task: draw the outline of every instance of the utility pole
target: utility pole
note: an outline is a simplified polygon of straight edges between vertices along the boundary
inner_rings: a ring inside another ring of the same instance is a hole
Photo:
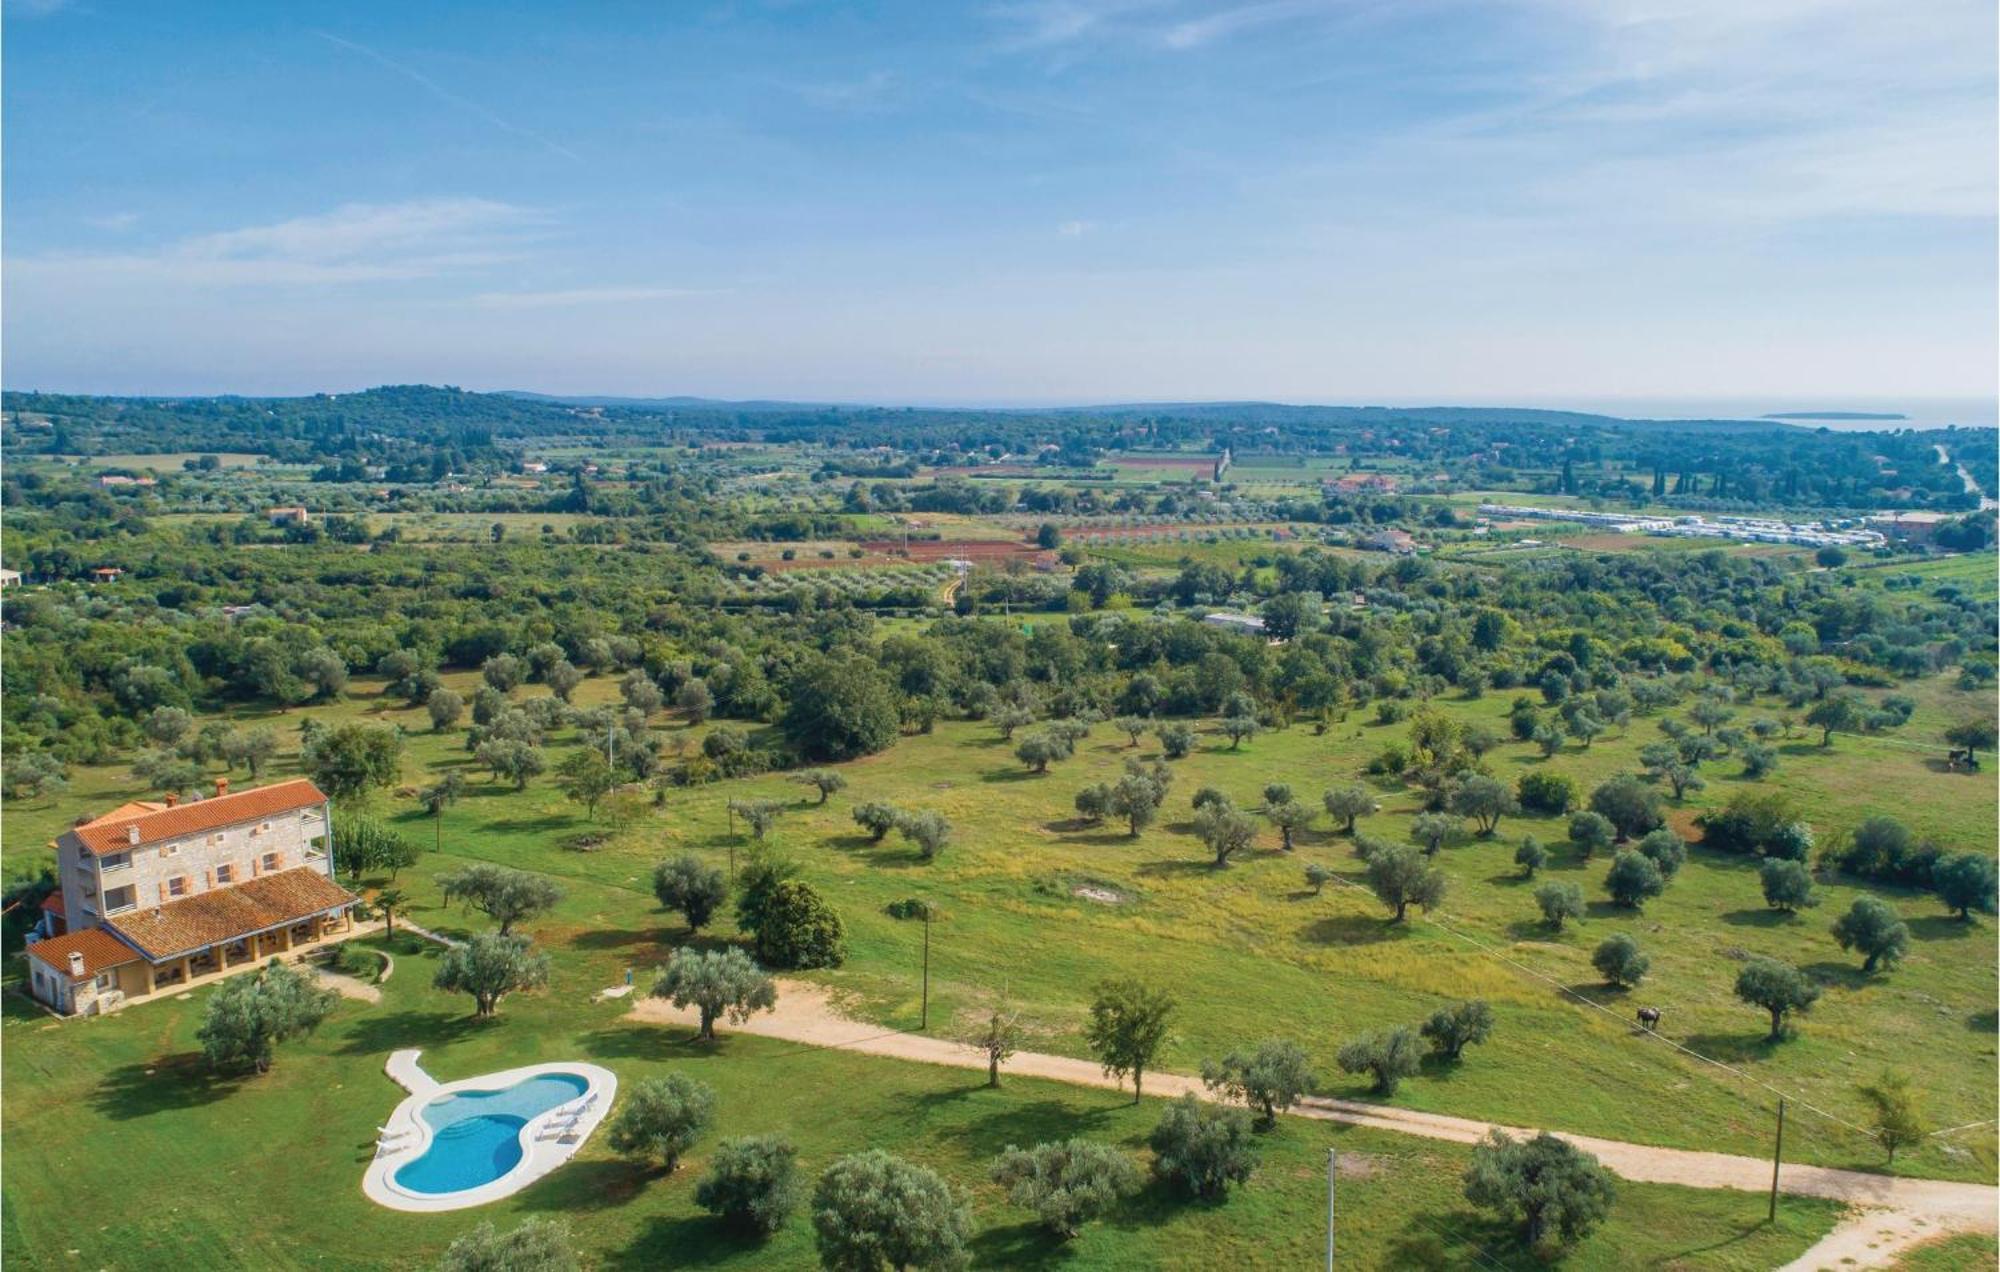
[[[1328,1272],[1332,1272],[1334,1265],[1335,1243],[1335,1182],[1337,1170],[1337,1150],[1331,1147],[1328,1151],[1328,1165],[1326,1265]]]
[[[1780,1163],[1782,1150],[1785,1114],[1785,1099],[1780,1097],[1778,1105],[1778,1115],[1776,1141],[1774,1148],[1772,1181],[1767,1222],[1774,1223],[1778,1196]]]
[[[926,1032],[928,1027],[928,979],[931,915],[930,905],[926,900],[923,917],[924,925],[922,972],[922,1000],[920,1032]]]

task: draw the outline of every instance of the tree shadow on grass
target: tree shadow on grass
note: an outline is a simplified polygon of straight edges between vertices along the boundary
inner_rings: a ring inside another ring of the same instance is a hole
[[[1609,1009],[1618,1009],[1627,1005],[1631,995],[1630,987],[1608,985],[1601,981],[1592,981],[1563,986],[1559,993],[1566,998],[1572,996]]]
[[[243,1073],[218,1073],[211,1069],[201,1052],[189,1052],[157,1057],[153,1060],[125,1065],[114,1069],[92,1088],[89,1100],[98,1113],[114,1120],[129,1120],[168,1110],[201,1107],[230,1096],[249,1079]]]
[[[1491,885],[1511,888],[1533,883],[1535,880],[1522,874],[1519,870],[1516,870],[1488,876],[1484,881]]]
[[[667,928],[622,930],[608,929],[586,929],[571,937],[568,943],[571,948],[581,950],[612,950],[647,944],[662,947],[671,945]]]
[[[468,1010],[462,1013],[411,1011],[372,1013],[358,1017],[348,1030],[339,1054],[350,1055],[376,1055],[407,1048],[436,1049],[460,1040],[486,1028],[498,1020],[481,1020],[471,1012],[468,998]]]
[[[1837,985],[1848,990],[1857,990],[1875,983],[1882,973],[1864,974],[1857,965],[1827,961],[1820,961],[1800,966],[1800,970],[1817,982],[1824,985]]]
[[[1461,1209],[1441,1213],[1411,1214],[1402,1231],[1390,1240],[1381,1266],[1401,1272],[1427,1272],[1431,1269],[1480,1267],[1527,1268],[1544,1266],[1520,1250],[1517,1234],[1511,1227],[1482,1213]]]
[[[1141,877],[1171,877],[1214,873],[1213,859],[1190,860],[1186,859],[1162,859],[1141,864],[1134,872]]]
[[[1064,1240],[1036,1222],[1028,1221],[1010,1225],[985,1227],[976,1234],[968,1246],[974,1267],[1046,1267],[1067,1264],[1076,1257],[1073,1243]]]
[[[741,1232],[717,1218],[705,1215],[691,1215],[674,1218],[657,1217],[648,1221],[637,1240],[622,1250],[610,1253],[602,1263],[603,1268],[644,1272],[667,1267],[711,1267],[736,1262],[753,1252],[761,1243],[759,1237]]]
[[[981,775],[979,781],[987,783],[1014,783],[1048,777],[1052,774],[1045,772],[1037,772],[1024,768],[1010,768],[988,772]]]
[[[1732,926],[1762,928],[1766,929],[1786,926],[1796,921],[1796,915],[1767,908],[1759,909],[1741,909],[1725,912],[1719,916],[1723,922]]]
[[[1760,1029],[1754,1033],[1738,1034],[1693,1034],[1680,1040],[1684,1046],[1709,1058],[1732,1063],[1746,1063],[1768,1060],[1777,1048],[1783,1046],[1783,1040],[1771,1042],[1766,1031]]]
[[[1912,935],[1922,940],[1962,940],[1980,931],[1979,925],[1959,919],[1955,916],[1931,915],[1904,920]]]
[[[649,1184],[665,1178],[651,1162],[620,1158],[571,1161],[563,1168],[520,1193],[520,1203],[523,1209],[564,1213],[587,1212],[623,1205],[642,1196]]]
[[[2000,1012],[1989,1010],[1970,1014],[1965,1019],[1965,1026],[1969,1031],[1991,1033],[2000,1033]]]
[[[589,1054],[598,1059],[701,1059],[727,1054],[731,1048],[726,1022],[718,1020],[718,1038],[713,1041],[700,1040],[695,1025],[675,1022],[659,1024],[641,1023],[620,1024],[593,1031],[585,1035],[583,1041]]]
[[[1130,1106],[1118,1092],[1106,1092],[1104,1101],[1089,1105],[1081,1099],[1040,1099],[1023,1104],[1010,1101],[1005,1091],[991,1092],[981,1074],[961,1085],[915,1094],[905,1098],[922,1116],[932,1138],[959,1141],[973,1159],[982,1161],[995,1157],[1010,1145],[1026,1146],[1078,1136],[1088,1136]],[[992,1111],[966,1116],[966,1111],[987,1106]]]
[[[536,834],[549,832],[574,825],[574,821],[568,815],[548,815],[539,817],[504,819],[488,823],[482,828],[491,832]]]
[[[1510,922],[1505,929],[1511,938],[1518,941],[1549,943],[1559,942],[1575,931],[1575,919],[1570,920],[1561,930],[1553,928],[1545,921],[1538,919],[1526,919]]]
[[[1391,923],[1387,917],[1345,915],[1324,917],[1302,926],[1298,931],[1298,939],[1324,945],[1358,945],[1405,939],[1409,934],[1409,925]]]

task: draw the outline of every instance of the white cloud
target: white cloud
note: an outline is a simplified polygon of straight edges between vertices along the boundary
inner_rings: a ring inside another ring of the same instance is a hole
[[[658,300],[668,300],[715,294],[711,289],[631,286],[601,286],[556,290],[488,292],[480,293],[470,298],[473,304],[486,309],[509,310],[635,303]]]
[[[8,259],[7,268],[22,276],[87,281],[167,282],[184,286],[276,286],[332,284],[424,278],[475,269],[518,258],[543,221],[539,213],[513,205],[475,198],[440,198],[392,204],[347,204],[326,213],[188,237],[147,252],[101,253],[56,252]]]
[[[1057,234],[1066,237],[1081,237],[1095,228],[1093,223],[1088,221],[1072,219],[1063,222],[1058,225],[1056,230]]]

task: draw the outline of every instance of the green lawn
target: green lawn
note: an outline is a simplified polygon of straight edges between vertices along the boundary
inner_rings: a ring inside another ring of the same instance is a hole
[[[976,1266],[1297,1268],[1314,1262],[1324,1236],[1324,1151],[1336,1146],[1346,1162],[1339,1188],[1340,1252],[1346,1266],[1427,1268],[1452,1265],[1538,1267],[1513,1249],[1509,1233],[1466,1205],[1457,1192],[1468,1149],[1390,1134],[1293,1120],[1263,1138],[1263,1162],[1251,1182],[1220,1205],[1193,1205],[1153,1185],[1063,1250],[1053,1244],[984,1177],[990,1160],[1008,1145],[1083,1134],[1139,1154],[1161,1105],[1133,1106],[1119,1094],[1019,1079],[990,1092],[977,1074],[738,1037],[699,1047],[683,1031],[628,1022],[622,1006],[588,1001],[601,979],[581,939],[560,958],[550,990],[505,1001],[498,1021],[474,1022],[465,1002],[429,988],[434,951],[402,936],[381,1004],[344,1003],[315,1037],[287,1047],[265,1078],[217,1079],[203,1071],[193,1033],[210,988],[99,1020],[52,1022],[10,995],[4,1020],[7,1148],[4,1237],[10,1268],[425,1268],[454,1236],[487,1218],[507,1227],[529,1216],[565,1218],[592,1264],[605,1268],[809,1266],[814,1254],[803,1213],[765,1246],[730,1237],[692,1204],[693,1185],[720,1137],[778,1131],[792,1138],[810,1175],[844,1152],[879,1146],[938,1169],[969,1194],[976,1216]],[[713,1135],[669,1178],[613,1157],[598,1135],[575,1160],[517,1197],[469,1212],[411,1216],[365,1201],[359,1187],[376,1127],[403,1094],[381,1071],[387,1051],[421,1046],[428,1071],[446,1081],[525,1063],[590,1058],[611,1067],[625,1083],[678,1068],[716,1087],[721,1113]],[[1794,1256],[1835,1221],[1833,1204],[1787,1198],[1773,1227],[1758,1196],[1621,1183],[1614,1217],[1563,1266],[1763,1269]]]
[[[852,944],[847,966],[823,975],[873,1020],[906,1025],[916,1017],[919,930],[883,913],[890,900],[924,895],[945,911],[933,941],[933,1018],[965,1025],[1005,993],[1039,1026],[1039,1048],[1081,1054],[1079,1029],[1093,981],[1121,972],[1176,986],[1184,1006],[1164,1063],[1188,1071],[1246,1036],[1295,1035],[1323,1066],[1326,1091],[1359,1096],[1361,1085],[1331,1068],[1338,1045],[1362,1030],[1416,1021],[1455,997],[1484,996],[1499,1013],[1499,1032],[1460,1069],[1406,1083],[1398,1104],[1673,1145],[1767,1152],[1774,1088],[1853,1123],[1863,1118],[1855,1088],[1891,1065],[1915,1069],[1933,1126],[1952,1126],[1994,1117],[1996,975],[1993,920],[1955,921],[1930,896],[1886,890],[1915,935],[1911,956],[1891,973],[1864,980],[1826,929],[1862,889],[1829,880],[1820,909],[1787,920],[1764,910],[1751,863],[1698,850],[1669,891],[1640,914],[1611,908],[1601,889],[1604,866],[1558,853],[1548,877],[1580,883],[1593,904],[1588,920],[1556,938],[1543,930],[1510,858],[1515,837],[1528,830],[1552,846],[1564,838],[1559,820],[1510,819],[1499,842],[1467,841],[1443,853],[1453,891],[1440,915],[1394,928],[1371,896],[1339,883],[1315,897],[1303,887],[1302,864],[1320,860],[1352,884],[1362,873],[1345,840],[1319,830],[1287,856],[1270,833],[1237,865],[1215,872],[1185,824],[1188,797],[1210,784],[1253,806],[1264,782],[1288,780],[1307,798],[1354,776],[1367,756],[1404,737],[1404,728],[1347,722],[1320,738],[1304,727],[1257,737],[1236,753],[1216,738],[1178,765],[1167,816],[1138,839],[1071,821],[1070,797],[1085,783],[1114,776],[1128,751],[1106,725],[1046,777],[1026,774],[989,726],[953,722],[844,769],[850,788],[822,808],[780,775],[671,792],[661,811],[601,850],[581,854],[560,845],[583,826],[582,811],[544,783],[518,793],[473,773],[473,793],[445,817],[442,851],[403,876],[422,921],[457,925],[430,880],[468,858],[499,861],[562,879],[570,899],[537,935],[591,967],[603,984],[663,960],[681,933],[656,909],[647,883],[654,861],[685,850],[724,865],[748,846],[728,832],[727,799],[757,794],[793,802],[773,835],[842,912]],[[1995,843],[1995,808],[1987,781],[1941,771],[1920,743],[1984,701],[1935,679],[1913,689],[1920,709],[1900,735],[1786,743],[1773,785],[1796,795],[1825,841],[1884,808],[1955,849]],[[7,808],[8,871],[16,874],[47,855],[42,845],[80,812],[144,794],[121,770],[81,770],[65,796]],[[1766,1045],[1760,1016],[1730,992],[1740,959],[1756,952],[1805,965],[1827,988],[1792,1040]],[[848,817],[854,802],[871,799],[942,810],[958,827],[955,843],[928,866],[897,840],[868,845]],[[1899,1172],[1992,1179],[1992,1136],[1976,1131],[1899,1155]],[[1880,1155],[1859,1135],[1806,1112],[1788,1130],[1787,1156],[1824,1163],[1876,1165]],[[1646,719],[1546,763],[1586,786],[1632,766],[1635,747],[1658,732]],[[1605,991],[1587,963],[1595,943],[1618,930],[1634,935],[1654,960],[1651,980],[1635,992]],[[412,734],[405,780],[467,760],[456,735]],[[282,716],[289,746],[297,720],[313,714],[424,723],[361,689],[352,701]],[[1627,1024],[1639,1003],[1663,1007],[1666,1037],[1742,1071],[1740,1075],[1675,1053]],[[1369,832],[1401,839],[1416,805],[1411,792],[1387,786]],[[1708,789],[1672,814],[1678,827],[1745,784],[1717,762]],[[408,799],[384,794],[376,803],[422,841],[433,829]],[[1521,744],[1505,745],[1488,762],[1509,780],[1544,763]],[[1445,710],[1499,722],[1508,697],[1495,695]],[[1090,882],[1110,887],[1126,901],[1106,906],[1074,894]],[[611,679],[586,681],[579,702],[611,699]],[[1567,985],[1607,1010],[1582,1008],[1555,987]],[[694,742],[701,733],[670,722],[662,732]]]

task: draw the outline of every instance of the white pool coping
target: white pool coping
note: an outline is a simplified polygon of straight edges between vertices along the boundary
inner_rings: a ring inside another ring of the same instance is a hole
[[[554,1171],[573,1157],[609,1112],[617,1091],[617,1076],[601,1066],[579,1062],[546,1063],[520,1067],[440,1084],[417,1064],[418,1050],[392,1052],[384,1071],[411,1093],[392,1111],[361,1184],[365,1197],[390,1209],[413,1212],[442,1212],[482,1205],[514,1193]],[[566,1073],[586,1079],[586,1092],[526,1121],[520,1133],[524,1156],[504,1175],[478,1187],[445,1194],[418,1193],[398,1186],[394,1179],[396,1172],[428,1150],[434,1133],[419,1112],[438,1098],[462,1092],[500,1090],[537,1076]]]

